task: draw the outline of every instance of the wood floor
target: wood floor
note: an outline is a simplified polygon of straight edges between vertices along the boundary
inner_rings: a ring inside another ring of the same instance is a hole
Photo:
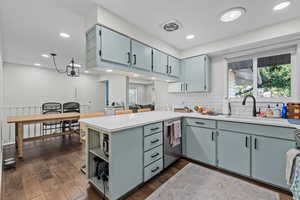
[[[16,169],[5,170],[4,173],[2,200],[6,200],[91,200],[98,200],[103,198],[95,190],[95,189],[89,185],[84,175],[80,172],[80,168],[84,162],[84,146],[79,144],[79,137],[74,135],[63,139],[60,137],[47,139],[43,141],[38,141],[25,144],[24,151],[24,156],[23,160],[18,160]],[[131,193],[126,199],[129,200],[143,200],[176,173],[190,162],[186,160],[181,159],[158,176],[143,186]],[[15,153],[14,146],[5,147],[4,153],[5,157]],[[292,200],[291,196],[281,193],[279,191],[282,200]]]

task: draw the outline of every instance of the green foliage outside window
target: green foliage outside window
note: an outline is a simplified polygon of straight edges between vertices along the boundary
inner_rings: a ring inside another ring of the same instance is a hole
[[[284,65],[279,65],[263,67],[258,68],[261,79],[261,81],[262,82],[258,83],[258,88],[262,93],[266,93],[266,92],[270,93],[272,97],[290,97],[291,95],[291,66],[290,64],[286,64]]]

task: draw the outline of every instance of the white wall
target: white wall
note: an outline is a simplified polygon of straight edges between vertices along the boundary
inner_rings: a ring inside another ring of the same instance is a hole
[[[99,80],[102,81],[108,80],[109,82],[109,100],[110,106],[112,102],[124,103],[124,105],[127,105],[128,99],[128,77],[127,77],[123,75],[109,74],[105,74],[107,75],[102,75]]]
[[[70,101],[76,101],[82,104],[91,106],[90,112],[103,111],[103,101],[101,104],[100,95],[100,86],[98,76],[87,75],[83,74],[77,78],[73,78],[69,77],[64,74],[59,74],[54,70],[29,66],[8,63],[4,63],[4,104],[7,106],[32,106],[41,105],[42,103],[54,101],[63,103]]]
[[[0,135],[1,133],[0,140],[0,152],[2,152],[2,129],[1,129],[3,121],[3,65],[2,52],[3,54],[2,47],[2,38],[1,29],[0,32]],[[0,154],[0,159],[2,159],[1,156]]]
[[[87,16],[86,19],[87,27],[91,28],[91,25],[98,23],[124,34],[130,37],[140,41],[151,46],[167,53],[176,57],[179,57],[179,51],[175,48],[165,42],[162,41],[156,37],[149,34],[145,32],[136,26],[126,21],[120,17],[101,7],[98,7],[96,13],[97,11],[97,18],[93,23],[93,18],[95,15],[95,10],[90,11],[90,16]]]

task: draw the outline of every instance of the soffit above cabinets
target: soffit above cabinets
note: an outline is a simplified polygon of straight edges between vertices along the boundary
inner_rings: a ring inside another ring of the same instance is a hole
[[[117,15],[134,24],[149,33],[160,38],[162,40],[181,50],[188,49],[203,44],[231,37],[260,28],[289,20],[300,16],[299,7],[300,9],[300,1],[292,1],[291,5],[286,9],[275,13],[272,8],[280,1],[276,0],[270,0],[266,1],[256,0],[249,1],[241,0],[228,0],[224,1],[216,0],[189,0],[185,1],[163,0],[154,0],[150,1],[144,0],[133,0],[129,1],[119,0],[95,0],[93,1]],[[221,23],[220,16],[222,12],[233,7],[243,7],[247,10],[246,14],[236,21],[228,23]],[[161,28],[161,24],[171,19],[175,19],[179,21],[182,26],[178,31],[170,32],[166,32]],[[186,40],[185,37],[190,34],[194,34],[195,38],[191,40]]]

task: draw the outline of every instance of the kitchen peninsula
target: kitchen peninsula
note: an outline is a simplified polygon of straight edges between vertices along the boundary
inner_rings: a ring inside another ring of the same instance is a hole
[[[182,127],[182,156],[198,162],[208,164],[217,168],[225,170],[262,182],[285,189],[287,189],[284,176],[285,162],[285,153],[291,148],[295,147],[295,131],[298,126],[291,124],[286,120],[282,119],[266,119],[247,117],[213,116],[201,115],[197,113],[179,113],[163,111],[156,111],[152,112],[131,114],[98,118],[84,119],[79,121],[88,125],[87,155],[88,177],[90,183],[103,193],[110,199],[117,199],[125,195],[132,190],[150,179],[163,170],[163,137],[163,124],[165,120],[181,119]],[[108,147],[107,152],[103,151],[103,141],[105,137],[108,142],[104,146]],[[101,178],[95,175],[99,170],[103,170]]]

